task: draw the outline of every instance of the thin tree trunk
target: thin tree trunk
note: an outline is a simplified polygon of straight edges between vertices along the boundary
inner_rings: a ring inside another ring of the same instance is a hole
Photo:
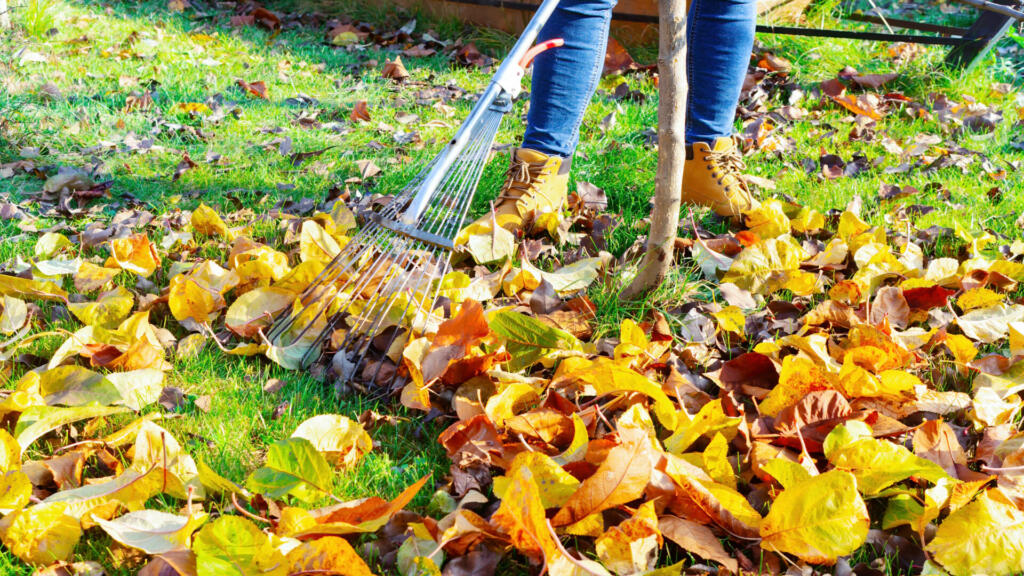
[[[8,29],[11,25],[8,8],[8,0],[0,0],[0,29]]]
[[[686,35],[685,31],[687,4],[686,0],[659,0],[659,54],[658,159],[654,205],[651,216],[651,225],[646,252],[641,262],[637,275],[623,293],[622,297],[631,299],[640,297],[659,286],[672,267],[674,242],[677,235],[682,192],[682,180],[685,157],[685,122],[687,89],[686,70]]]

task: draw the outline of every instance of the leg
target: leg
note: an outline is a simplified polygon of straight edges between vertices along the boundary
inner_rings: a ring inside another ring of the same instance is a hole
[[[539,41],[560,37],[565,40],[565,46],[542,53],[534,62],[531,101],[527,126],[522,146],[545,154],[566,158],[571,156],[578,141],[580,123],[600,79],[603,66],[612,11],[617,0],[563,0],[539,35]]]
[[[692,0],[687,31],[687,62],[689,89],[687,104],[686,129],[687,158],[683,176],[683,199],[690,203],[708,206],[720,215],[739,220],[743,212],[759,206],[742,178],[743,161],[731,138],[736,108],[750,58],[754,38],[756,11],[756,0]]]
[[[493,222],[513,232],[530,231],[540,218],[563,209],[567,194],[570,160],[578,141],[580,123],[601,77],[611,17],[616,0],[562,0],[538,37],[539,42],[560,37],[565,41],[564,46],[543,52],[534,60],[531,100],[526,131],[521,147],[513,151],[510,166],[492,214],[486,214],[461,231],[456,243],[463,243],[469,235],[489,230]]]
[[[756,0],[692,0],[687,31],[689,96],[687,104],[687,118],[686,139],[688,145],[697,142],[712,144],[719,138],[731,136],[738,100],[749,63],[754,40],[756,13]]]

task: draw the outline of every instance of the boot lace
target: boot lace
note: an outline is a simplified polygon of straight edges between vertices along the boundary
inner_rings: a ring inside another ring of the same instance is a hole
[[[738,149],[732,148],[725,151],[708,151],[705,159],[709,164],[718,180],[719,184],[724,186],[731,192],[740,192],[749,199],[751,194],[740,174],[747,168]]]
[[[497,201],[520,198],[531,193],[535,187],[544,183],[549,172],[547,163],[531,163],[514,158],[510,165],[503,185]]]

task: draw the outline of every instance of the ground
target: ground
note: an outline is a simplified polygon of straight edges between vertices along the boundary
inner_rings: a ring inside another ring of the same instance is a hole
[[[174,11],[174,2],[14,1],[19,33],[0,32],[0,166],[0,201],[31,208],[45,178],[62,166],[93,168],[98,181],[110,181],[109,196],[81,215],[42,214],[34,230],[75,230],[135,207],[161,216],[207,204],[224,213],[262,215],[289,201],[322,200],[333,190],[355,194],[390,193],[400,188],[451,133],[472,103],[463,97],[437,107],[437,98],[421,91],[446,84],[472,95],[488,82],[487,70],[455,64],[443,48],[429,57],[403,56],[410,78],[400,86],[380,74],[396,50],[374,45],[341,48],[326,42],[324,24],[271,31],[258,25],[231,26],[231,13],[205,4]],[[788,103],[811,110],[809,116],[787,120],[775,116],[776,136],[792,141],[775,151],[747,126],[765,116],[751,101],[736,129],[748,135],[745,158],[749,174],[763,179],[758,191],[827,213],[860,198],[864,220],[892,228],[911,210],[915,225],[992,231],[1006,244],[1021,238],[1024,103],[1016,96],[1021,77],[1013,56],[1014,39],[969,72],[942,68],[943,49],[926,48],[908,61],[893,59],[893,46],[760,35],[757,53],[771,52],[792,66],[768,66],[783,88],[769,90],[769,111]],[[370,410],[394,414],[396,424],[373,429],[374,450],[350,473],[336,476],[335,494],[344,500],[375,494],[389,499],[427,473],[443,478],[450,464],[436,438],[447,423],[350,395],[339,398],[312,375],[285,370],[255,358],[231,358],[209,345],[195,358],[176,361],[167,383],[186,392],[185,407],[163,424],[195,455],[224,476],[239,481],[262,462],[266,448],[313,414],[334,412],[355,418]],[[657,156],[649,138],[656,123],[656,87],[649,72],[606,76],[584,120],[570,188],[585,181],[607,192],[609,213],[621,215],[607,245],[610,252],[621,257],[644,234]],[[934,97],[989,106],[987,120],[962,126],[973,112],[921,114],[895,100],[865,138],[851,139],[855,116],[817,91],[847,65],[862,74],[898,73],[878,94],[900,92],[907,100],[933,108]],[[625,317],[643,319],[650,308],[670,310],[683,298],[718,299],[690,259],[681,261],[672,283],[642,303],[626,304],[617,299],[621,281],[593,287],[589,296],[598,306],[597,334],[614,334]],[[437,39],[470,41],[496,57],[510,40],[505,35],[363,6],[348,13],[389,32],[415,19],[416,33],[434,27]],[[0,213],[0,269],[31,258],[39,235]],[[503,174],[503,156],[488,166],[474,210],[484,212]],[[498,143],[513,145],[522,134],[525,102],[520,100],[501,128]],[[76,554],[115,567],[124,560],[110,556],[107,540],[85,539]],[[865,167],[828,179],[821,174],[836,165],[829,153],[851,166],[856,155],[867,157]],[[27,352],[47,358],[65,337],[42,338]],[[27,368],[8,362],[0,367],[0,380],[9,388]],[[0,572],[27,574],[31,571],[5,551],[0,557]],[[716,232],[729,227],[705,211],[696,210],[696,222]],[[809,16],[814,23],[833,22],[833,5],[817,5]],[[256,238],[276,240],[284,233],[270,223],[253,231]],[[928,247],[929,255],[960,250],[951,238]],[[879,194],[888,185],[917,191],[884,201]],[[50,326],[74,332],[79,324],[65,313]],[[238,81],[265,83],[265,98],[253,96]],[[650,62],[651,47],[633,46],[623,39],[641,63]],[[370,121],[354,122],[351,112],[365,100]],[[285,381],[282,389],[265,393],[264,384],[273,377]],[[412,504],[424,510],[431,496],[426,490]],[[614,95],[623,81],[633,93],[629,98]],[[181,328],[169,317],[164,327],[181,337]],[[28,172],[12,167],[23,159],[36,165]]]

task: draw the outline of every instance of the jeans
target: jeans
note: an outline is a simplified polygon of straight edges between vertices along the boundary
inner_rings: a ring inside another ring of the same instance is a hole
[[[570,157],[577,146],[581,121],[601,77],[612,11],[617,0],[563,0],[539,34],[540,41],[562,37],[566,45],[541,53],[534,62],[531,101],[522,146],[550,155]],[[757,0],[691,0],[687,24],[687,70],[689,85],[685,141],[713,143],[717,138],[731,136],[737,104],[753,46]]]

